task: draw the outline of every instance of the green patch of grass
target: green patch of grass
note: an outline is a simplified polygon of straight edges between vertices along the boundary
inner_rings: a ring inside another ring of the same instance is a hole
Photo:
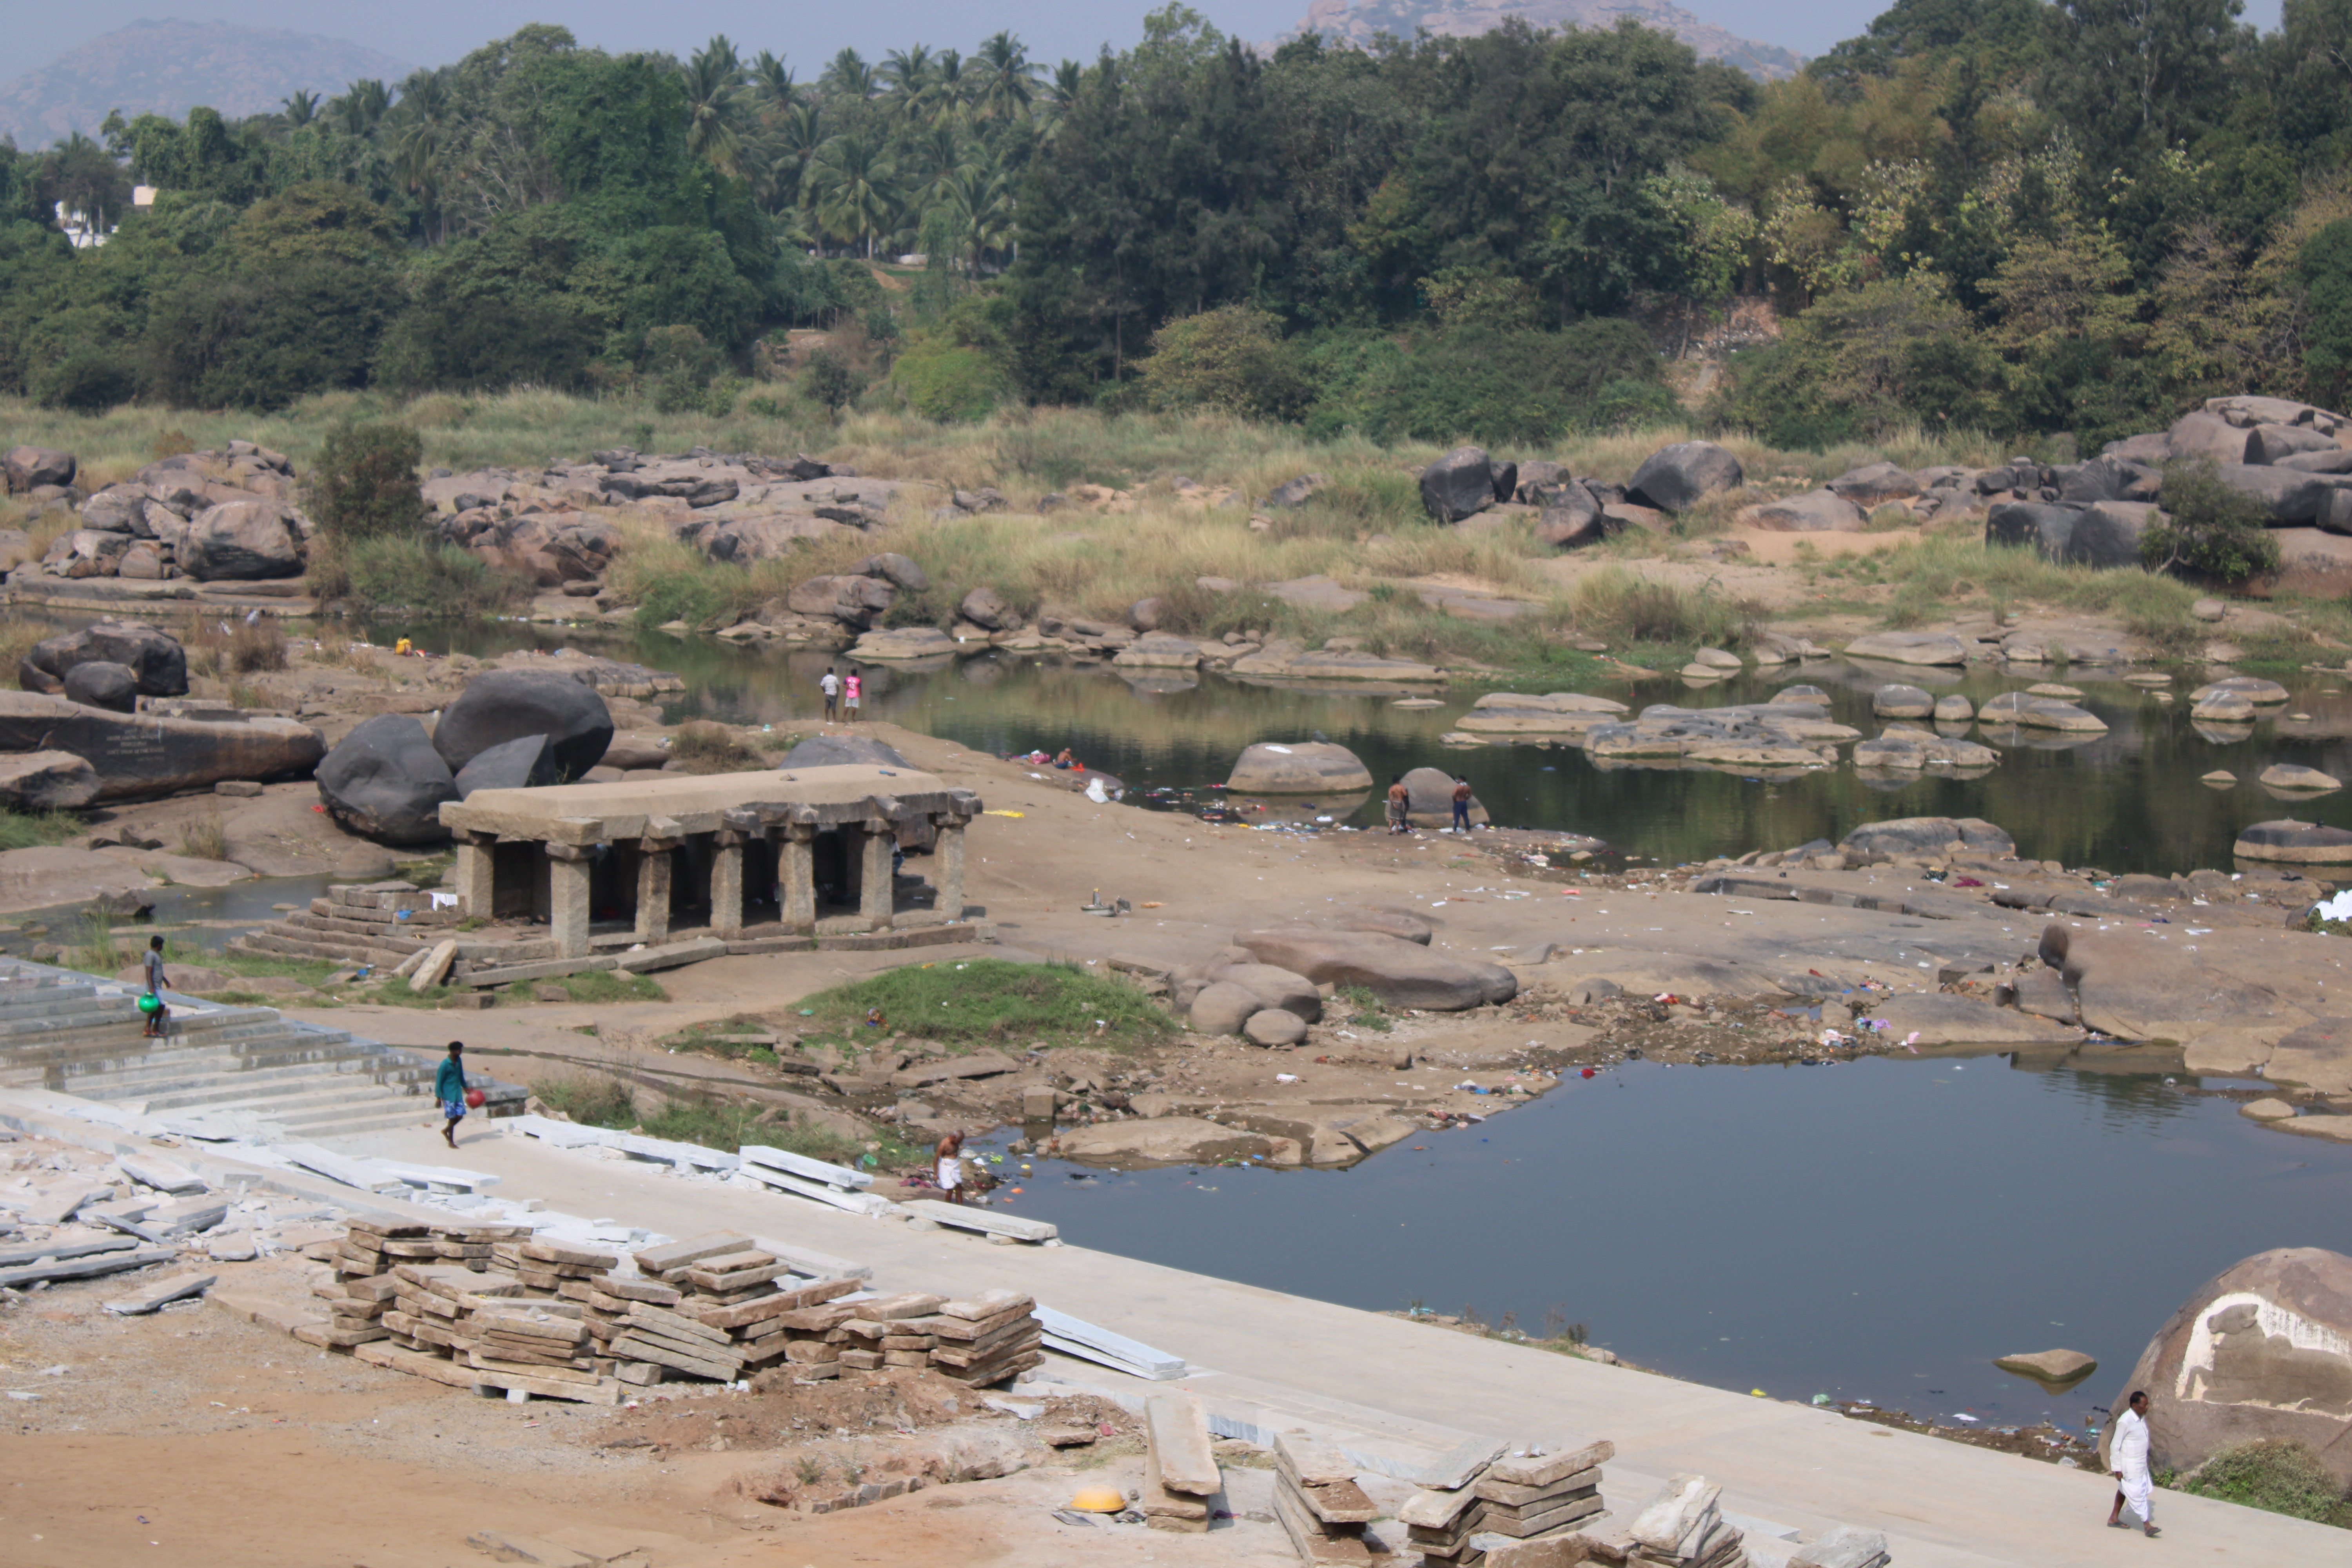
[[[862,1045],[895,1034],[937,1041],[951,1048],[1021,1047],[1036,1040],[1050,1046],[1084,1045],[1128,1047],[1170,1040],[1180,1031],[1174,1018],[1134,986],[1065,964],[1020,964],[992,958],[910,965],[817,994],[804,1002],[815,1031]],[[884,1020],[877,1029],[866,1023],[871,1012]]]
[[[592,971],[507,987],[500,996],[502,1005],[509,996],[522,992],[521,1000],[529,1000],[529,988],[546,983],[562,987],[573,1003],[594,1004],[668,1000],[667,990],[656,981],[647,975],[608,971]]]
[[[1333,1003],[1344,1005],[1349,1011],[1342,1022],[1347,1026],[1377,1032],[1387,1032],[1392,1026],[1393,1020],[1378,996],[1367,988],[1360,986],[1340,987],[1332,997]]]
[[[625,1128],[635,1124],[636,1118],[635,1096],[630,1087],[615,1078],[567,1078],[535,1081],[530,1086],[532,1094],[551,1109],[579,1123],[609,1128]]]
[[[86,831],[86,824],[70,813],[59,811],[27,814],[0,807],[0,850],[42,847],[62,843]]]
[[[580,1123],[732,1152],[748,1143],[761,1143],[843,1165],[897,1166],[921,1164],[928,1160],[928,1151],[904,1142],[889,1131],[877,1130],[874,1148],[825,1128],[793,1125],[768,1118],[778,1114],[760,1105],[698,1097],[667,1098],[656,1109],[644,1109],[639,1092],[625,1080],[607,1075],[539,1080],[530,1085],[531,1092],[549,1108]]]
[[[2177,1483],[2179,1490],[2310,1521],[2338,1525],[2352,1523],[2346,1490],[2310,1447],[2294,1440],[2267,1440],[2223,1449]]]

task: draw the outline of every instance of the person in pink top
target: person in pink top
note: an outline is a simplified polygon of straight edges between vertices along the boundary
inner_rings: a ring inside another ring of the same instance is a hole
[[[855,671],[846,676],[843,694],[843,704],[845,721],[852,722],[856,721],[861,703],[862,690],[862,677]]]

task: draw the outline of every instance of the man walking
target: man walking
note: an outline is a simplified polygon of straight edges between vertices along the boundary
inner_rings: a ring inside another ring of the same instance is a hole
[[[2142,1522],[2145,1534],[2152,1539],[2160,1533],[2152,1518],[2153,1482],[2149,1466],[2148,1396],[2142,1391],[2134,1391],[2128,1398],[2126,1410],[2118,1416],[2109,1442],[2109,1459],[2118,1483],[2107,1525],[2114,1528],[2130,1528],[2120,1516],[2127,1503]]]
[[[962,1136],[960,1132],[950,1131],[940,1140],[935,1151],[937,1182],[950,1203],[961,1205],[962,1202],[962,1167],[961,1154]]]
[[[1452,829],[1458,834],[1469,834],[1471,827],[1469,810],[1473,791],[1465,777],[1456,775],[1452,794]]]
[[[445,1120],[444,1137],[449,1147],[456,1149],[454,1131],[458,1122],[467,1114],[467,1086],[462,1058],[462,1042],[451,1041],[447,1047],[447,1055],[436,1069],[434,1092]]]
[[[1404,835],[1410,833],[1410,793],[1401,774],[1394,777],[1386,795],[1389,832],[1392,835]]]
[[[838,700],[841,689],[841,681],[835,668],[829,667],[818,683],[824,698],[824,721],[831,722],[836,719]]]
[[[140,1007],[145,1020],[143,1037],[159,1038],[168,1034],[168,1009],[161,994],[168,984],[163,956],[163,938],[160,935],[153,935],[142,958],[145,990]]]

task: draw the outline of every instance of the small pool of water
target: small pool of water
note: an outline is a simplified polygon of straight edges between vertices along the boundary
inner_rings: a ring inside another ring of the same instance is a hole
[[[1379,780],[1426,764],[1466,775],[1497,824],[1581,832],[1669,864],[1840,837],[1864,821],[1927,815],[1980,816],[2008,828],[2028,857],[2129,873],[2228,868],[2240,827],[2288,815],[2352,827],[2352,792],[2283,803],[2252,782],[2272,763],[2295,763],[2352,779],[2352,678],[2284,676],[2293,698],[2239,740],[2210,741],[2189,721],[2184,680],[2168,706],[2117,680],[2077,673],[2070,679],[2110,731],[2086,742],[1990,741],[2006,753],[2002,763],[1979,780],[1864,781],[1848,765],[1780,783],[1700,770],[1598,769],[1573,745],[1446,748],[1438,740],[1487,688],[1458,685],[1437,689],[1438,709],[1397,709],[1398,693],[1336,693],[1252,685],[1208,674],[1132,683],[1108,666],[990,654],[929,673],[864,665],[866,714],[998,754],[1065,749],[1139,789],[1202,792],[1224,780],[1240,751],[1255,742],[1329,740],[1354,750]],[[585,634],[575,629],[498,623],[412,632],[426,647],[492,655],[518,647],[576,645],[681,673],[688,689],[667,714],[788,728],[822,716],[816,680],[841,656],[734,647],[711,638]],[[2052,677],[1889,671],[1830,659],[1692,690],[1677,679],[1592,688],[1638,709],[1658,701],[1696,708],[1766,700],[1783,685],[1803,681],[1827,689],[1837,720],[1874,735],[1870,694],[1892,679],[1984,700]],[[1376,822],[1378,801],[1341,801],[1341,821]],[[2216,791],[2199,779],[2218,767],[2239,775],[2236,787]]]
[[[1364,1309],[1475,1312],[1541,1333],[1549,1321],[1587,1323],[1593,1342],[1675,1376],[1780,1398],[1864,1399],[1921,1415],[2078,1425],[2112,1397],[2152,1335],[2200,1283],[2247,1255],[2284,1245],[2352,1250],[2351,1150],[2259,1129],[2226,1100],[2184,1093],[2161,1078],[2063,1068],[2022,1070],[1990,1054],[1969,1058],[1870,1059],[1822,1068],[1678,1068],[1631,1062],[1467,1131],[1416,1136],[1343,1172],[1191,1167],[1107,1175],[1062,1162],[1035,1161],[1009,1212],[1056,1223],[1073,1243]],[[2095,1355],[2100,1371],[2060,1397],[1992,1368],[1992,1358],[2056,1347]]]

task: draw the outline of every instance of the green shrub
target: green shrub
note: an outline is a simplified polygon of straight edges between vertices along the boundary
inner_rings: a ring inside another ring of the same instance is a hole
[[[979,959],[907,966],[815,994],[803,1001],[819,1032],[841,1035],[856,1043],[895,1033],[960,1046],[1020,1047],[1040,1037],[1054,1045],[1098,1044],[1114,1046],[1165,1040],[1178,1032],[1174,1019],[1138,988],[1073,966]],[[864,1024],[870,1011],[879,1009],[887,1026],[877,1033]]]
[[[982,419],[1003,401],[1010,388],[1003,368],[980,348],[925,339],[913,342],[893,364],[889,381],[916,413],[943,422]]]
[[[829,347],[821,346],[811,351],[800,378],[806,394],[837,417],[842,409],[856,400],[866,388],[866,380],[845,358]]]
[[[2224,1449],[2209,1459],[2178,1485],[2181,1490],[2310,1521],[2338,1523],[2347,1502],[2346,1490],[2315,1452],[2302,1442],[2280,1439],[2256,1442]]]
[[[1248,306],[1233,304],[1172,321],[1153,334],[1153,352],[1141,369],[1142,390],[1150,405],[1164,410],[1209,408],[1245,418],[1295,418],[1312,395],[1294,350],[1282,339],[1279,322],[1271,314]]]
[[[2224,483],[2210,458],[2168,464],[2161,493],[2168,521],[2150,523],[2140,537],[2142,559],[2152,569],[2231,584],[2278,568],[2280,546],[2267,526],[2267,512],[2258,500]]]
[[[530,582],[496,571],[464,549],[412,534],[405,538],[386,537],[361,540],[340,557],[344,586],[340,597],[348,597],[363,608],[377,610],[403,609],[415,615],[439,618],[473,618],[507,609],[528,601],[533,590]]]
[[[345,542],[415,534],[426,512],[417,475],[423,457],[421,437],[414,428],[394,422],[345,419],[330,429],[312,465],[307,484],[309,510],[320,530]]]

